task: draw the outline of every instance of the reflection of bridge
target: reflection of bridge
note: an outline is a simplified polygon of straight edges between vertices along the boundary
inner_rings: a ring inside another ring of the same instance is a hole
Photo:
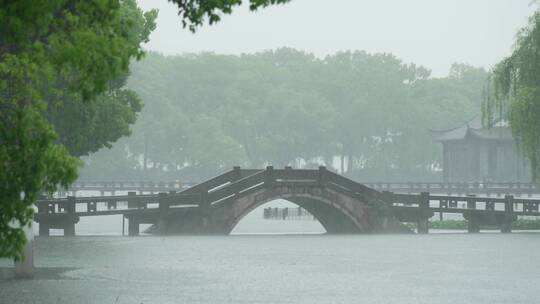
[[[41,200],[37,202],[38,212],[35,217],[40,226],[40,236],[48,235],[50,227],[64,229],[64,235],[75,235],[75,225],[82,216],[122,214],[129,222],[129,235],[138,235],[140,223],[154,224],[154,233],[165,234],[188,233],[193,234],[228,234],[244,216],[262,204],[277,199],[284,199],[296,204],[314,215],[329,233],[365,233],[402,231],[406,229],[400,222],[417,222],[419,232],[426,233],[428,229],[428,220],[435,212],[460,213],[469,221],[469,232],[477,232],[482,225],[497,225],[505,232],[509,232],[511,223],[520,215],[540,216],[538,200],[514,199],[511,195],[504,198],[492,198],[432,196],[425,192],[420,194],[394,194],[390,192],[379,192],[337,174],[327,171],[323,166],[317,170],[297,170],[289,168],[274,170],[271,166],[264,170],[244,170],[237,167],[231,171],[179,192],[172,191],[155,195],[136,195],[133,191],[126,196],[94,197]]]

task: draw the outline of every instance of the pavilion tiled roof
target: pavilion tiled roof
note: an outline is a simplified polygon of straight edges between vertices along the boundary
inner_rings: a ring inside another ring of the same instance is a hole
[[[507,124],[504,120],[499,120],[494,122],[491,127],[483,127],[480,115],[478,115],[466,122],[453,128],[442,130],[431,130],[432,137],[436,141],[442,142],[449,141],[462,140],[469,136],[489,140],[512,140],[511,131]]]

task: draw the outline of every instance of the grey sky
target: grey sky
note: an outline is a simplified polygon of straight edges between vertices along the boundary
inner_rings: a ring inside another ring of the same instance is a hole
[[[341,50],[365,50],[369,52],[390,52],[406,61],[422,65],[432,70],[435,76],[445,76],[452,62],[462,62],[480,66],[489,67],[510,53],[516,31],[526,24],[535,7],[530,5],[531,0],[294,0],[289,4],[269,8],[253,13],[242,7],[216,25],[203,27],[195,34],[183,29],[175,7],[164,0],[138,0],[143,9],[159,8],[158,29],[153,34],[146,48],[166,54],[207,51],[230,54],[249,53],[286,46],[303,50],[321,56]]]

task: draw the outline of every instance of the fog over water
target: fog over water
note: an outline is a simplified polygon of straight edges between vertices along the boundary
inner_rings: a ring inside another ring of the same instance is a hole
[[[433,70],[433,76],[445,76],[453,62],[461,62],[488,68],[510,54],[516,31],[525,25],[535,8],[529,0],[455,0],[451,1],[435,0],[361,0],[295,0],[288,4],[269,8],[253,13],[244,7],[223,18],[217,25],[201,27],[195,35],[182,27],[175,6],[165,1],[138,0],[142,9],[158,8],[160,12],[156,31],[152,33],[147,49],[167,54],[205,51],[230,54],[249,53],[288,46],[323,56],[343,50],[364,50],[370,52],[392,53],[407,62],[413,62]]]
[[[36,245],[36,265],[50,268],[38,270],[34,281],[0,280],[0,303],[18,304],[23,303],[276,303],[391,303],[409,304],[430,303],[455,304],[538,303],[537,287],[540,282],[540,268],[538,262],[540,234],[520,234],[511,235],[491,234],[480,234],[345,236],[244,236],[218,237],[140,237],[132,238],[110,237],[87,237],[38,239]]]

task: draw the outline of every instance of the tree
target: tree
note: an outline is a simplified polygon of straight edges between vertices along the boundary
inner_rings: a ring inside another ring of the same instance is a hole
[[[119,88],[109,83],[125,75],[131,59],[140,59],[144,53],[139,44],[132,42],[145,40],[149,33],[132,30],[141,17],[139,12],[123,10],[123,6],[136,6],[135,0],[110,0],[94,1],[72,0],[49,0],[40,1],[0,1],[0,112],[0,257],[22,258],[21,251],[26,239],[21,228],[31,222],[33,215],[31,205],[42,191],[52,192],[58,185],[67,186],[76,178],[79,161],[70,155],[67,148],[60,143],[65,142],[74,154],[81,155],[94,150],[103,145],[107,146],[118,137],[127,133],[125,125],[133,121],[132,113],[128,113],[118,122],[122,129],[115,134],[100,131],[94,143],[86,146],[80,138],[68,139],[57,119],[57,128],[63,136],[59,143],[57,134],[46,117],[47,104],[51,104],[48,114],[53,121],[62,110],[83,109],[75,103],[90,103],[109,89]],[[212,1],[194,0],[174,0],[184,21],[184,25],[193,30],[207,21],[211,24],[218,21],[221,13],[230,13],[233,7],[241,4],[241,0]],[[118,106],[136,112],[138,107],[131,93],[117,90],[114,94],[110,91],[101,96],[101,105]],[[282,2],[287,0],[250,0],[252,9]],[[58,88],[66,89],[67,95],[58,105],[59,95]],[[155,18],[155,12],[148,12],[142,17],[147,20]],[[88,118],[94,114],[92,109],[85,109]],[[89,133],[83,137],[93,138],[97,133]],[[151,30],[151,25],[143,30]],[[134,32],[141,36],[132,36]]]
[[[462,64],[455,64],[446,78],[428,78],[429,71],[413,64],[406,64],[389,54],[370,54],[363,52],[341,52],[322,59],[294,49],[283,48],[277,50],[238,56],[210,54],[206,53],[177,56],[165,56],[153,53],[133,65],[127,86],[137,92],[146,104],[133,128],[133,135],[121,142],[110,154],[123,155],[122,168],[131,168],[129,174],[109,176],[108,179],[181,179],[195,181],[213,176],[233,165],[260,167],[271,164],[277,166],[315,167],[324,164],[331,168],[337,163],[335,157],[344,156],[345,171],[353,177],[366,181],[389,180],[435,180],[441,174],[433,170],[441,160],[441,150],[432,140],[429,130],[446,128],[469,119],[480,111],[479,102],[486,71]],[[85,159],[89,165],[82,170],[85,179],[101,176],[98,171],[115,173],[104,151]]]
[[[484,116],[486,123],[492,121],[497,116],[508,119],[512,130],[513,136],[525,157],[530,160],[533,178],[536,182],[540,182],[540,126],[538,122],[540,118],[540,11],[536,11],[530,18],[528,25],[519,31],[514,49],[511,55],[503,60],[494,67],[491,87],[488,87],[484,107]]]
[[[188,27],[191,31],[195,31],[197,27],[202,25],[206,21],[211,25],[220,21],[221,17],[221,14],[229,14],[232,12],[233,8],[242,4],[244,0],[226,0],[218,1],[196,0],[169,0],[177,5],[179,9],[179,14],[182,19],[183,26]],[[249,5],[251,10],[256,10],[259,8],[277,4],[281,4],[289,2],[291,0],[248,0]]]
[[[138,113],[142,108],[142,102],[135,92],[124,87],[129,75],[127,70],[118,77],[107,82],[105,91],[93,98],[91,102],[87,102],[78,94],[67,90],[65,77],[60,77],[56,81],[54,90],[49,87],[43,89],[43,95],[47,105],[46,117],[53,125],[59,137],[58,142],[66,147],[71,155],[79,157],[96,151],[103,147],[109,147],[122,136],[128,136],[131,132],[129,126],[135,122]],[[122,35],[122,48],[138,49],[140,45],[149,41],[149,36],[156,26],[155,20],[158,12],[154,10],[144,14],[134,1],[130,0],[121,3],[118,14],[126,26],[118,33]]]
[[[67,93],[85,103],[102,92],[110,81],[126,71],[130,58],[140,58],[143,50],[128,43],[129,37],[125,28],[132,23],[130,17],[123,14],[118,1],[102,1],[98,3],[83,1],[45,1],[29,4],[11,1],[0,5],[2,39],[0,43],[0,106],[2,110],[0,115],[0,198],[0,256],[19,259],[25,240],[21,227],[32,221],[33,213],[30,207],[41,191],[51,192],[59,185],[66,186],[76,178],[79,161],[68,153],[67,148],[57,142],[58,137],[45,115],[47,108],[46,97],[60,94],[54,89],[61,79]],[[123,1],[128,4],[134,5],[134,1]]]
[[[68,150],[56,142],[57,136],[44,114],[46,107],[43,88],[50,88],[61,78],[65,78],[66,90],[85,101],[102,92],[109,81],[126,71],[130,58],[142,56],[142,50],[126,44],[125,27],[127,19],[121,15],[118,1],[102,1],[98,3],[83,1],[57,1],[38,2],[30,4],[20,1],[3,2],[0,7],[0,17],[2,21],[0,47],[0,184],[0,256],[19,259],[25,240],[23,232],[19,227],[26,226],[32,219],[33,213],[30,207],[41,191],[53,191],[58,184],[66,186],[76,178],[78,160],[69,155]]]
[[[66,147],[71,155],[78,157],[98,151],[101,147],[109,147],[121,137],[131,134],[130,125],[134,123],[138,113],[142,108],[142,102],[135,92],[121,87],[120,85],[110,86],[107,91],[97,96],[90,102],[85,102],[81,99],[68,93],[67,96],[57,96],[48,102],[46,117],[53,124],[58,136],[58,142]]]

